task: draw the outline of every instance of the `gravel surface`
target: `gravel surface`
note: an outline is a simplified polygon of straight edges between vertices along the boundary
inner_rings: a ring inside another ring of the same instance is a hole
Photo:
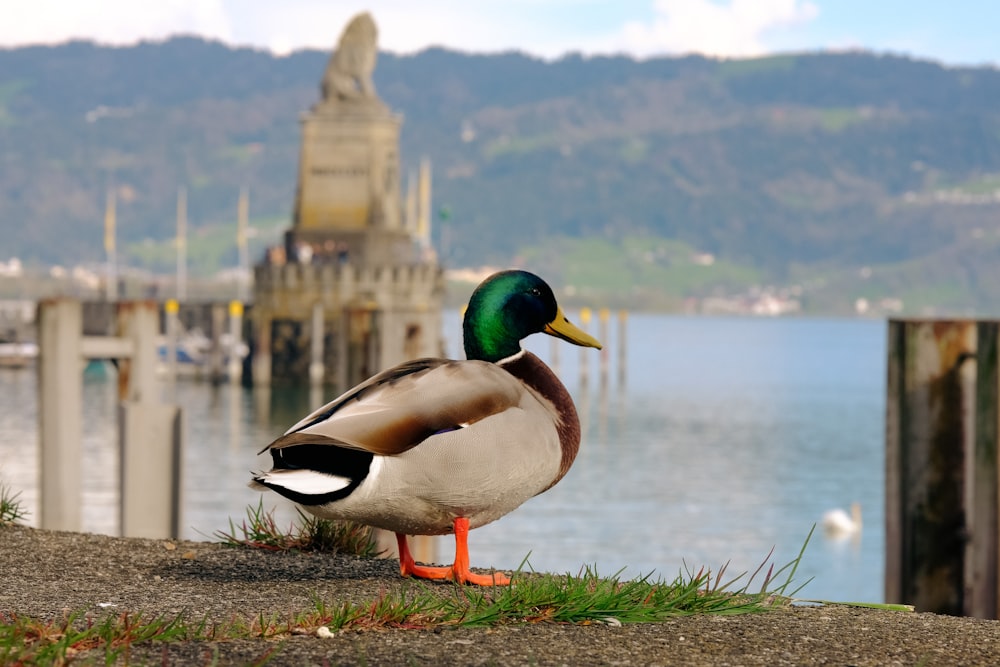
[[[265,662],[270,665],[925,665],[1000,665],[1000,621],[830,606],[795,607],[767,613],[732,616],[691,616],[654,624],[622,626],[538,624],[487,629],[389,630],[347,631],[328,637],[292,636],[277,640],[207,642],[145,643],[132,648],[129,664],[188,665],[240,665]],[[275,614],[283,617],[312,610],[317,597],[328,603],[371,600],[402,583],[395,561],[314,554],[279,553],[226,547],[211,543],[127,539],[87,534],[51,532],[15,526],[0,529],[0,611],[51,619],[72,611],[100,616],[128,611],[222,621]],[[91,656],[96,664],[103,664],[103,653]]]

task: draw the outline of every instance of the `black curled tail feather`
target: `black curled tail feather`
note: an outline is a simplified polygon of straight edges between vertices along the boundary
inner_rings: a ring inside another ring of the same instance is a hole
[[[315,444],[303,443],[283,447],[270,449],[273,464],[272,475],[255,475],[252,482],[272,490],[298,504],[310,506],[322,505],[348,497],[368,476],[374,456],[371,452],[350,447],[327,444]],[[307,494],[286,487],[280,484],[281,471],[292,471],[294,470],[307,470],[349,480],[348,485],[327,493]]]

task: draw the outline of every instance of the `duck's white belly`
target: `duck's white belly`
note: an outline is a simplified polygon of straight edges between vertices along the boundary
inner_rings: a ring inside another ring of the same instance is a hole
[[[551,414],[540,402],[528,399],[520,408],[493,416],[462,429],[432,436],[413,449],[396,456],[374,458],[368,477],[346,498],[306,509],[320,517],[352,520],[403,534],[444,534],[452,532],[454,518],[467,517],[472,528],[487,524],[505,515],[547,488],[558,475],[562,454],[558,436]],[[539,425],[532,433],[524,434],[515,425],[525,423],[522,410],[544,413],[545,419],[528,419],[527,423]]]

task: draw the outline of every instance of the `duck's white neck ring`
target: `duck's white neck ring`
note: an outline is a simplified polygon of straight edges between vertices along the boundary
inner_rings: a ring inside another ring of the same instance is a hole
[[[516,353],[500,360],[496,362],[497,365],[502,366],[516,361],[523,357],[527,353],[523,348]]]

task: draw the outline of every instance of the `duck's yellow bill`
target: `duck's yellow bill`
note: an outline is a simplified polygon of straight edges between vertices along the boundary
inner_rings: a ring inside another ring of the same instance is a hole
[[[557,308],[557,313],[555,319],[546,326],[542,332],[567,341],[577,345],[601,349],[602,345],[599,341],[582,330],[568,320],[563,313],[561,308]]]

